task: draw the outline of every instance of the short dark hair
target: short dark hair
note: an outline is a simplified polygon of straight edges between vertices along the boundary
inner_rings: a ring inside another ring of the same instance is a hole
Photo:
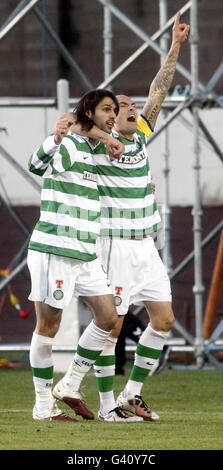
[[[119,104],[117,99],[115,95],[111,91],[104,89],[96,89],[88,92],[83,95],[76,107],[73,111],[76,116],[76,122],[81,124],[83,129],[88,131],[92,128],[93,124],[93,120],[86,115],[87,110],[94,113],[96,107],[104,97],[110,97],[116,105],[115,111],[117,116],[119,109]]]

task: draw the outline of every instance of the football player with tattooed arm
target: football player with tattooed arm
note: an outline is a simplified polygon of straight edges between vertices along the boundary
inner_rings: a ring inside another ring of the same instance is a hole
[[[113,410],[117,405],[123,409],[141,417],[145,420],[156,420],[160,417],[147,406],[141,395],[143,385],[150,371],[154,366],[162,351],[168,334],[174,323],[170,283],[166,269],[161,260],[151,235],[161,227],[161,221],[152,189],[149,161],[145,145],[146,141],[153,131],[163,102],[172,83],[181,46],[189,35],[189,25],[180,24],[180,11],[176,16],[172,31],[172,43],[168,54],[164,63],[151,83],[148,96],[140,116],[138,117],[134,102],[127,96],[118,94],[119,111],[111,134],[125,145],[125,152],[119,159],[111,161],[109,158],[97,156],[98,149],[94,151],[97,168],[98,186],[101,205],[101,217],[100,246],[102,263],[112,284],[119,319],[107,340],[103,351],[96,361],[94,367],[98,383],[100,399],[99,420],[115,421]],[[130,377],[124,389],[115,401],[113,390],[115,371],[115,344],[130,304],[143,302],[149,317],[149,324],[141,336],[136,349],[134,363]]]
[[[100,401],[99,420],[111,422],[131,422],[131,418],[122,416],[119,420],[114,410],[118,407],[146,420],[158,420],[160,416],[149,408],[143,399],[141,393],[145,380],[161,354],[166,338],[174,323],[174,316],[171,303],[171,288],[166,269],[156,249],[151,235],[161,227],[161,221],[152,189],[150,169],[145,140],[152,134],[163,102],[172,83],[181,46],[189,35],[189,26],[180,22],[180,13],[178,13],[173,26],[171,47],[164,63],[150,85],[148,96],[141,115],[137,116],[135,105],[131,98],[124,95],[118,95],[119,109],[113,128],[112,135],[125,145],[125,151],[118,161],[101,154],[100,145],[93,151],[97,169],[97,178],[101,209],[100,249],[102,264],[112,284],[118,316],[118,321],[106,341],[102,352],[97,358],[94,367],[99,389]],[[135,354],[134,364],[127,384],[116,400],[113,391],[115,372],[115,345],[130,304],[143,302],[148,313],[149,323],[139,340]],[[104,133],[93,125],[89,133],[85,133],[80,126],[74,125],[71,131],[97,138],[102,141]],[[90,112],[89,117],[93,119],[94,115]]]

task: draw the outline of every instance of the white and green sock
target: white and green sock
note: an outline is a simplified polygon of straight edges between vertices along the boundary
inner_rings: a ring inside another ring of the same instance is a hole
[[[44,411],[52,406],[53,400],[52,392],[53,380],[53,363],[52,352],[53,338],[43,336],[33,333],[30,349],[30,364],[32,369],[34,386],[35,390],[36,397],[36,401],[35,405],[39,411]]]
[[[115,364],[116,360],[115,353],[115,349],[117,341],[117,338],[108,337],[103,349],[102,353],[98,357],[94,365],[94,369],[98,387],[99,392],[100,404],[100,411],[102,415],[106,415],[109,411],[113,410],[116,406],[113,389],[114,385],[115,371]]]
[[[129,380],[126,385],[125,390],[128,395],[141,395],[141,390],[146,379],[150,371],[158,360],[163,348],[168,332],[157,331],[152,328],[149,323],[146,329],[143,333],[136,348],[134,364]]]
[[[93,321],[92,321],[85,330],[80,339],[78,344],[76,353],[73,360],[70,365],[67,372],[63,378],[62,382],[65,388],[69,388],[73,390],[79,390],[81,382],[86,374],[91,368],[102,351],[105,343],[110,333],[101,329],[95,325]]]

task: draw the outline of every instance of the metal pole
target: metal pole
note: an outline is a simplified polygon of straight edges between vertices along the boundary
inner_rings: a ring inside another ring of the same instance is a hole
[[[186,109],[190,107],[193,103],[194,102],[194,98],[191,96],[177,106],[175,108],[168,116],[159,128],[153,133],[149,139],[148,144],[149,145],[153,142],[167,126],[169,126],[172,121],[177,118],[180,113],[181,113]]]
[[[201,218],[202,214],[201,201],[200,174],[200,157],[199,134],[199,113],[198,100],[199,96],[198,77],[198,60],[199,56],[198,51],[198,7],[197,0],[193,0],[190,13],[191,35],[190,44],[191,42],[191,64],[192,84],[191,93],[195,100],[192,111],[193,115],[193,135],[194,157],[194,206],[192,211],[193,219],[194,243],[194,279],[195,283],[193,289],[195,300],[195,333],[196,359],[198,368],[203,366],[203,352],[204,348],[203,331],[202,322],[203,324],[203,297],[204,287],[202,281],[202,259],[201,236],[202,229],[201,224]]]
[[[112,15],[110,9],[106,6],[104,6],[104,31],[103,35],[104,41],[104,80],[107,80],[110,75],[111,75],[112,69],[112,36],[113,38],[112,31]],[[112,90],[111,84],[108,88],[108,89]],[[107,0],[107,3],[111,3],[111,0]]]
[[[170,245],[171,231],[170,217],[171,217],[170,195],[169,186],[169,174],[170,170],[169,165],[169,128],[167,127],[164,132],[162,137],[162,144],[164,163],[163,171],[164,195],[164,206],[163,210],[164,218],[164,224],[165,242],[162,254],[163,261],[167,269],[168,275],[172,270],[172,261]],[[159,0],[160,24],[160,29],[167,23],[168,15],[167,0]],[[168,48],[168,44],[169,34],[165,33],[161,38],[160,42],[160,46],[167,54]],[[166,59],[163,54],[160,57],[160,61],[161,67]],[[164,110],[162,112],[164,118],[167,118],[168,111]]]
[[[65,79],[61,79],[57,81],[57,107],[60,115],[69,111],[69,84],[68,80]]]
[[[64,46],[58,36],[48,22],[43,16],[37,7],[33,7],[33,9],[36,15],[47,31],[56,44],[62,55],[67,62],[71,67],[73,69],[74,69],[77,74],[77,75],[81,81],[82,85],[85,87],[86,91],[88,91],[94,87],[81,69],[68,51]]]
[[[0,283],[0,293],[18,274],[26,267],[27,261],[26,257],[5,279]]]
[[[221,62],[221,63],[209,81],[205,88],[206,93],[207,92],[211,92],[222,76],[223,74],[223,62]]]
[[[29,236],[31,234],[16,213],[10,204],[9,205],[0,193],[0,204],[2,204],[6,209],[16,224],[18,226],[25,236]]]
[[[43,81],[43,97],[47,97],[48,92],[47,79],[47,67],[46,46],[46,31],[44,27],[42,29],[42,61]],[[47,108],[43,108],[44,118],[44,135],[46,139],[48,135],[48,112]],[[43,0],[43,15],[45,19],[47,15],[47,0]]]
[[[14,159],[1,145],[0,147],[0,152],[4,158],[12,164],[17,171],[24,176],[25,180],[30,182],[34,188],[35,187],[40,193],[41,189],[41,186],[25,169],[18,163],[16,159]]]
[[[212,146],[215,152],[220,158],[220,159],[223,163],[223,153],[221,149],[218,144],[212,136],[210,132],[209,131],[206,126],[201,119],[200,117],[199,120],[199,125],[201,129],[207,138],[207,139]]]
[[[170,275],[170,279],[172,279],[182,272],[190,262],[194,259],[195,255],[194,249],[178,266],[174,269]],[[203,248],[209,244],[218,234],[223,228],[223,219],[206,237],[202,242],[201,245],[202,249]]]
[[[7,18],[6,20],[2,25],[0,29],[1,31],[19,14],[21,13],[25,6],[26,7],[30,2],[30,0],[21,0],[17,5],[12,12]]]
[[[209,142],[208,143],[212,146],[212,148],[219,157],[223,163],[223,153],[218,144],[209,131],[204,123],[199,116],[199,125],[202,132],[200,135],[201,138],[204,139],[205,143]],[[190,130],[193,129],[193,124],[182,116],[180,116],[181,119],[183,123],[187,125],[190,129]],[[188,109],[192,112],[191,108]]]
[[[177,330],[186,340],[189,344],[194,345],[194,337],[181,325],[179,321],[175,319],[174,325],[173,328]]]
[[[31,0],[30,2],[25,4],[25,6],[23,6],[23,1],[19,6],[19,12],[18,9],[18,5],[16,8],[16,13],[14,16],[14,14],[10,16],[10,20],[6,22],[0,31],[0,40],[4,38],[13,27],[20,21],[24,18],[24,16],[41,0]]]
[[[117,7],[112,4],[110,4],[105,0],[98,0],[103,6],[107,6],[116,17],[131,30],[154,50],[159,54],[163,54],[168,55],[160,47],[155,41],[154,37],[155,35],[151,37],[148,35],[140,28],[127,16],[120,11]],[[191,73],[182,65],[178,62],[176,65],[176,68],[187,80],[191,81]],[[161,32],[159,31],[156,36],[156,39],[158,39],[164,31]],[[204,85],[199,83],[201,90],[204,90]],[[173,24],[174,21],[174,17],[170,23]],[[101,85],[100,87],[104,87],[105,84]],[[143,44],[143,48],[146,46]],[[106,85],[107,86],[107,82]]]

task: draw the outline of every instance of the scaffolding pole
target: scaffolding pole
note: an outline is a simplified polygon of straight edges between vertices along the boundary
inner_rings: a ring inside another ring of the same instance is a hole
[[[27,13],[29,13],[32,8],[36,5],[37,5],[40,0],[32,0],[24,2],[23,0],[20,4],[19,4],[9,18],[0,29],[0,40],[1,40],[6,37],[6,36],[10,31],[16,25],[24,18]]]
[[[21,261],[21,263],[3,280],[0,284],[0,293],[18,274],[26,267],[27,263],[27,259],[26,258]]]
[[[203,324],[203,297],[204,287],[202,281],[202,256],[201,235],[202,231],[201,220],[202,216],[201,199],[200,174],[200,156],[199,133],[199,103],[198,60],[199,56],[198,51],[198,44],[199,40],[198,33],[198,7],[197,0],[192,0],[192,4],[190,14],[191,36],[190,42],[191,46],[191,67],[192,81],[191,94],[195,99],[192,110],[193,118],[193,137],[194,159],[194,206],[192,211],[193,219],[194,255],[194,283],[193,290],[195,301],[195,325],[196,335],[195,343],[196,349],[195,351],[197,367],[202,367],[203,363],[203,356],[204,346],[202,322]]]
[[[69,112],[69,84],[68,80],[64,79],[59,79],[57,82],[57,108],[60,116],[61,114]]]
[[[2,205],[7,211],[16,224],[25,236],[29,236],[30,233],[22,221],[14,210],[12,206],[6,201],[0,193],[0,205]]]
[[[106,81],[111,74],[112,72],[112,36],[113,38],[112,29],[112,15],[110,9],[106,6],[104,6],[104,30],[103,34],[104,44],[104,80]],[[110,84],[107,88],[107,89],[112,90],[112,86]],[[111,0],[106,0],[108,1],[106,2],[111,4]]]
[[[194,258],[195,254],[194,249],[185,259],[180,262],[178,266],[174,269],[170,275],[171,280],[183,271],[183,269],[187,267],[187,266]],[[217,224],[214,228],[205,238],[202,242],[201,245],[202,249],[210,243],[218,234],[223,228],[223,220]]]
[[[88,91],[92,88],[94,88],[92,84],[88,78],[81,69],[64,45],[60,39],[46,19],[44,17],[38,8],[34,6],[33,8],[34,12],[41,23],[56,44],[61,54],[65,60],[76,73],[80,81],[85,88],[86,91]]]
[[[16,170],[17,171],[25,178],[25,180],[30,182],[32,186],[40,192],[41,188],[41,185],[24,169],[18,162],[15,158],[13,158],[0,144],[0,153],[7,161],[11,163]]]
[[[170,221],[171,215],[170,194],[169,187],[170,189],[169,178],[170,169],[169,164],[169,130],[167,126],[162,137],[162,151],[164,164],[163,171],[164,195],[163,215],[164,219],[164,238],[165,242],[162,254],[163,261],[167,269],[168,274],[170,274],[172,270],[171,243],[171,225]],[[161,29],[167,22],[168,18],[168,5],[167,0],[159,0],[160,26]],[[169,34],[165,32],[165,34],[161,36],[160,42],[160,46],[167,54],[168,48],[168,44]],[[165,60],[163,53],[160,57],[160,65],[162,66]],[[164,118],[167,118],[168,110],[163,110],[162,113]]]
[[[106,0],[98,0],[103,6],[107,6],[115,16],[141,39],[150,47],[156,52],[160,55],[167,56],[166,51],[162,49],[155,41],[160,38],[163,33],[174,23],[176,14],[171,18],[171,22],[168,22],[168,28],[166,24],[165,27],[159,31],[151,37],[147,34],[140,28],[127,16],[120,11],[117,7],[110,3]],[[189,70],[181,64],[178,61],[176,65],[176,70],[178,70],[180,74],[190,82],[192,81],[192,76]],[[198,84],[201,91],[204,91],[205,87],[201,82]],[[99,87],[105,86],[105,82]],[[107,87],[107,82],[106,85]]]

